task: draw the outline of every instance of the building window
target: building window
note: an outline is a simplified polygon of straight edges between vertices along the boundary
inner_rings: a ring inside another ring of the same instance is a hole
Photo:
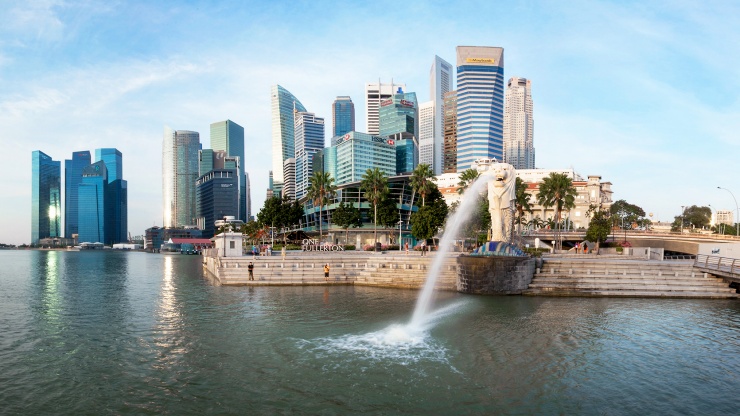
[[[230,241],[230,249],[235,249],[235,241]]]

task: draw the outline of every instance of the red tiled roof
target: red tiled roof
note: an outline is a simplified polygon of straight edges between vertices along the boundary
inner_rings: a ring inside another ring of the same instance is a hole
[[[211,244],[211,240],[209,239],[197,238],[171,238],[172,242],[176,244],[190,243],[191,244]]]

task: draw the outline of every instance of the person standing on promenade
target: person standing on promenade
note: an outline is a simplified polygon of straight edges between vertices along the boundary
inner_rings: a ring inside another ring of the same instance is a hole
[[[406,242],[405,245],[405,254],[408,255],[409,245],[408,247],[408,242]]]
[[[421,255],[422,257],[425,256],[426,247],[426,243],[424,240],[421,244]]]
[[[329,276],[330,268],[327,262],[324,267],[324,271],[325,281],[327,281],[329,280]]]
[[[250,262],[248,266],[248,271],[249,279],[247,280],[254,280],[254,266],[253,262]]]
[[[283,262],[284,261],[286,256],[286,247],[284,244],[281,250],[281,254]]]

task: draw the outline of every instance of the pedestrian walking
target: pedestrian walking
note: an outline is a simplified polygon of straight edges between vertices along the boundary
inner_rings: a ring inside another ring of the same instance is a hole
[[[405,254],[408,255],[409,249],[409,247],[408,242],[405,242]]]
[[[325,281],[328,281],[329,279],[330,268],[327,262],[324,267],[324,271]]]
[[[282,261],[283,260],[285,260],[286,254],[286,247],[284,244],[281,250]]]
[[[426,247],[426,243],[425,241],[421,243],[421,255],[422,257],[425,256]]]
[[[576,254],[579,254],[580,244],[578,242],[575,244],[575,248]]]
[[[249,280],[254,280],[254,265],[251,261],[248,266],[248,270]]]

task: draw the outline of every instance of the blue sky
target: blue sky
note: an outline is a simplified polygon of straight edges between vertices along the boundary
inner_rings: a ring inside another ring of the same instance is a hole
[[[244,164],[251,178],[254,213],[263,205],[271,159],[270,86],[279,83],[299,98],[308,110],[327,118],[327,135],[331,128],[331,103],[337,95],[350,95],[356,104],[358,130],[365,130],[364,83],[377,80],[402,82],[423,101],[429,99],[429,72],[435,53],[454,65],[456,45],[498,46],[505,48],[505,78],[520,76],[531,79],[534,102],[536,165],[541,168],[573,168],[582,175],[598,174],[613,183],[614,197],[640,206],[660,220],[672,220],[682,205],[711,205],[715,208],[735,210],[735,201],[721,186],[740,196],[737,163],[740,159],[740,2],[674,1],[558,2],[428,1],[324,2],[320,1],[262,2],[0,1],[3,19],[0,29],[0,181],[0,243],[30,243],[31,219],[31,151],[40,149],[56,160],[70,158],[73,151],[115,146],[123,152],[124,176],[129,182],[129,230],[134,236],[153,225],[162,225],[161,194],[161,150],[163,127],[200,131],[202,146],[210,148],[209,123],[229,118],[245,127],[247,155]]]

